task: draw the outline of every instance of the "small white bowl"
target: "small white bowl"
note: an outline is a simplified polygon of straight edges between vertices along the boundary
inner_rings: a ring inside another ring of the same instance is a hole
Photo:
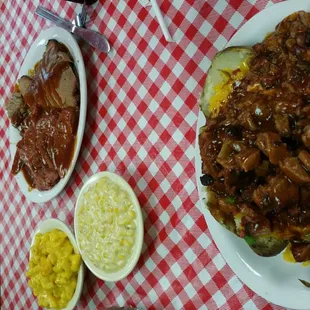
[[[124,278],[133,270],[136,265],[141,254],[143,242],[144,232],[143,220],[140,205],[136,196],[130,185],[120,176],[112,172],[104,171],[93,175],[84,185],[81,190],[78,196],[75,209],[74,220],[74,229],[78,247],[84,261],[86,265],[94,275],[101,279],[105,281],[115,282],[120,280]],[[97,183],[102,177],[107,177],[114,182],[119,185],[122,189],[128,193],[133,203],[133,206],[137,216],[136,219],[136,228],[137,226],[135,243],[132,254],[130,259],[123,268],[115,272],[108,273],[97,267],[93,264],[83,252],[80,247],[79,242],[79,234],[77,226],[78,218],[78,212],[81,205],[83,194],[87,191],[89,187]]]
[[[66,224],[61,221],[57,219],[49,219],[42,222],[38,225],[31,243],[31,247],[33,246],[35,239],[35,235],[38,233],[42,233],[42,234],[46,233],[55,229],[58,229],[64,232],[68,237],[74,248],[76,253],[80,254],[76,241],[73,234],[71,230]],[[81,265],[78,273],[77,284],[74,295],[67,305],[67,307],[62,309],[65,310],[72,310],[75,308],[78,301],[80,297],[82,291],[84,279],[84,266],[83,261],[81,261]],[[31,251],[29,251],[29,258],[31,258]]]

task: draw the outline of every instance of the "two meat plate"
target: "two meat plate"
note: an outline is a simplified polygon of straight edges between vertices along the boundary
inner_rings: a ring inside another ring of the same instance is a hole
[[[298,279],[302,279],[310,282],[310,267],[304,267],[300,264],[292,264],[283,260],[282,254],[277,255],[276,257],[268,258],[261,257],[255,254],[245,242],[221,226],[212,216],[205,206],[206,193],[198,178],[201,176],[201,161],[198,140],[199,128],[205,125],[205,117],[200,110],[198,118],[195,161],[196,173],[200,202],[200,208],[204,215],[213,238],[222,255],[228,264],[239,278],[250,288],[255,292],[266,299],[275,304],[292,309],[310,309],[310,289],[302,285]],[[310,0],[292,0],[279,3],[265,9],[256,15],[239,29],[226,46],[251,46],[263,40],[267,34],[274,31],[276,25],[287,16],[297,11],[302,10],[310,12]]]
[[[85,69],[83,58],[79,47],[76,41],[72,35],[64,29],[57,27],[53,27],[46,30],[42,31],[30,48],[25,58],[19,73],[18,79],[22,76],[28,74],[28,70],[33,68],[36,63],[41,59],[49,40],[54,39],[64,44],[69,50],[74,60],[74,64],[79,76],[80,94],[80,104],[79,121],[76,138],[74,154],[69,168],[65,177],[58,182],[53,188],[47,191],[39,191],[36,189],[29,190],[29,186],[24,177],[23,173],[19,172],[15,177],[22,193],[24,194],[29,201],[40,203],[47,202],[59,194],[66,185],[69,180],[75,166],[77,160],[83,137],[86,117],[87,103],[87,89]],[[10,144],[11,162],[10,166],[12,166],[16,151],[16,144],[21,138],[19,131],[10,124]]]

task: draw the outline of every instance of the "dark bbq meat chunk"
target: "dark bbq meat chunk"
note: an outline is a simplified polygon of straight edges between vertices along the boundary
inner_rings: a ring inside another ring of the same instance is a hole
[[[280,167],[282,171],[289,179],[298,184],[301,184],[310,183],[310,176],[306,170],[302,167],[301,163],[297,157],[287,157],[280,163]]]
[[[306,170],[310,171],[310,154],[305,150],[303,150],[299,152],[298,157],[302,164],[306,169]]]
[[[310,260],[310,243],[302,243],[292,242],[291,249],[293,255],[295,260],[298,262],[302,262]]]
[[[278,164],[278,163],[289,155],[286,145],[282,143],[281,138],[277,133],[270,132],[266,132],[264,133],[259,133],[257,136],[256,144],[259,149],[267,156],[272,164]]]
[[[236,161],[239,167],[246,172],[247,172],[254,169],[259,166],[261,159],[260,151],[258,149],[254,148],[246,148],[235,156]]]
[[[276,175],[278,176],[271,177],[269,181],[266,185],[262,185],[258,187],[258,189],[254,191],[253,196],[253,200],[260,209],[265,214],[273,209],[280,209],[298,204],[299,198],[299,190],[297,185],[289,181],[286,177],[280,175]]]
[[[29,94],[31,90],[30,88],[33,81],[34,80],[30,77],[25,75],[20,78],[18,82],[19,84],[19,88],[21,93],[24,98]]]
[[[221,170],[216,162],[216,158],[219,151],[221,147],[219,143],[216,143],[213,136],[214,136],[213,132],[208,132],[204,131],[199,135],[199,139],[200,153],[202,158],[203,163],[202,172],[210,175],[214,178],[218,178],[218,176]]]
[[[21,94],[19,91],[14,91],[11,97],[6,104],[5,108],[7,112],[13,126],[16,127],[20,127],[27,116],[29,112],[27,107]]]

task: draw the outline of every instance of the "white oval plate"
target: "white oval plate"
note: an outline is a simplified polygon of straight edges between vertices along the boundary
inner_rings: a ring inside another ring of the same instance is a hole
[[[53,27],[46,30],[42,31],[30,48],[24,60],[18,76],[18,80],[22,76],[28,74],[28,70],[33,68],[36,63],[42,58],[48,40],[54,39],[64,44],[69,50],[74,60],[74,64],[79,76],[80,92],[80,110],[76,141],[74,154],[68,171],[64,178],[59,181],[53,188],[47,191],[38,191],[36,188],[29,191],[29,187],[22,172],[19,172],[15,177],[22,192],[28,200],[38,203],[47,202],[59,194],[63,189],[69,180],[75,166],[79,153],[83,137],[86,117],[87,105],[87,89],[85,69],[83,58],[79,47],[73,36],[67,31],[58,27]],[[9,136],[10,140],[11,166],[12,166],[16,151],[16,144],[21,138],[19,131],[10,124],[10,132]]]
[[[35,235],[38,233],[42,233],[42,234],[46,233],[55,229],[58,229],[64,232],[68,237],[74,248],[76,253],[80,253],[75,239],[73,234],[71,230],[66,224],[61,221],[57,219],[49,219],[40,223],[37,227],[35,232],[31,243],[31,247],[33,246],[35,239]],[[80,297],[82,291],[84,279],[84,266],[83,261],[81,261],[81,265],[78,274],[77,284],[75,292],[72,298],[69,302],[66,308],[62,309],[65,310],[73,310],[75,307]],[[29,250],[29,260],[31,257],[31,253]]]
[[[143,218],[139,202],[132,188],[123,178],[116,174],[108,171],[104,171],[93,175],[83,186],[78,196],[75,208],[74,221],[74,230],[79,250],[82,255],[84,261],[86,265],[94,275],[103,280],[113,282],[118,281],[124,278],[133,270],[137,263],[141,253],[142,249],[144,234]],[[107,177],[114,182],[119,185],[122,189],[128,193],[133,203],[133,206],[137,216],[136,221],[137,227],[135,245],[130,259],[121,270],[111,273],[107,273],[95,266],[81,250],[78,239],[79,233],[77,227],[78,210],[81,206],[82,198],[83,194],[87,191],[89,187],[97,183],[102,177]]]
[[[199,129],[205,125],[205,117],[200,110],[197,125],[196,149],[195,160],[196,174],[201,210],[205,216],[207,224],[213,238],[223,257],[238,277],[250,288],[255,292],[266,299],[275,304],[294,309],[310,309],[310,289],[302,285],[298,280],[299,278],[310,282],[310,267],[303,267],[299,264],[291,264],[284,261],[281,254],[271,258],[264,258],[255,254],[244,241],[222,227],[212,216],[207,209],[203,200],[206,196],[199,178],[202,175],[201,170],[201,161],[198,143],[198,139]],[[310,12],[310,0],[291,0],[293,1],[282,2],[267,8],[256,15],[240,28],[227,44],[227,47],[232,46],[251,46],[263,40],[267,33],[274,31],[276,25],[287,16],[292,13],[299,10],[304,10]]]

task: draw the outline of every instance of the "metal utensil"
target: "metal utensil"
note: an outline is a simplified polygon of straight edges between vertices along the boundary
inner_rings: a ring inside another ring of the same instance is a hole
[[[82,8],[81,12],[76,15],[75,20],[75,25],[77,25],[79,27],[85,28],[87,16],[86,4],[85,0],[84,1],[82,7]]]
[[[110,45],[106,37],[99,33],[89,29],[85,29],[72,24],[72,23],[60,17],[39,5],[36,10],[36,14],[55,23],[56,25],[65,29],[76,35],[84,40],[92,46],[106,53],[110,52]]]

